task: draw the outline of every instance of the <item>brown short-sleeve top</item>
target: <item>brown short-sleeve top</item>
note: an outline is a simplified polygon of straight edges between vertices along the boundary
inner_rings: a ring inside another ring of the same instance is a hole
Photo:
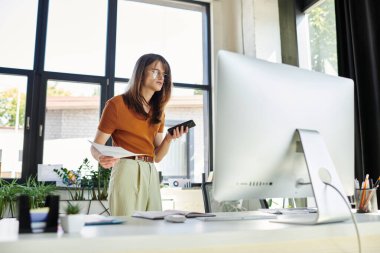
[[[131,109],[125,104],[121,95],[118,95],[108,100],[102,114],[98,128],[101,131],[108,134],[111,134],[114,146],[119,146],[132,152],[139,154],[145,154],[154,157],[154,139],[157,133],[162,133],[164,128],[164,113],[161,119],[161,123],[150,125],[149,119],[145,119],[144,117],[139,115]]]

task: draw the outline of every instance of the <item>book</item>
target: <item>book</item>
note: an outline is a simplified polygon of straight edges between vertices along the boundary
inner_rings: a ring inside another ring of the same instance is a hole
[[[215,215],[216,214],[208,213],[194,212],[175,210],[167,210],[163,211],[135,211],[132,216],[133,217],[149,219],[154,220],[164,219],[165,216],[170,215],[183,215],[187,218],[204,217],[214,217]]]

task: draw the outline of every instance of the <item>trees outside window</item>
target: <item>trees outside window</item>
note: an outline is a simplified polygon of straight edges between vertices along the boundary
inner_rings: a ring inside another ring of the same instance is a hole
[[[304,22],[300,22],[303,27],[302,32],[297,35],[303,37],[303,45],[298,46],[304,51],[299,52],[300,58],[300,66],[308,69],[333,75],[337,75],[337,47],[336,34],[335,11],[335,4],[334,0],[324,0],[319,2],[307,10],[302,18]]]

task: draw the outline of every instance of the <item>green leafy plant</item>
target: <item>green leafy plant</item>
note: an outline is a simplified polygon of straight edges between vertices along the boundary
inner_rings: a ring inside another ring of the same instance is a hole
[[[86,187],[88,183],[88,179],[84,177],[82,177],[82,170],[87,171],[91,170],[92,166],[89,163],[89,159],[85,158],[80,166],[75,170],[69,170],[66,168],[54,169],[54,170],[62,180],[63,183],[67,186],[66,188],[68,191],[72,200],[84,200],[84,187]],[[82,181],[83,179],[83,183],[82,185]]]
[[[71,204],[69,201],[68,204],[65,209],[65,213],[68,215],[78,214],[80,212],[80,208],[79,204]]]
[[[46,197],[51,194],[56,190],[56,186],[42,182],[37,181],[35,177],[29,177],[24,185],[17,182],[17,178],[11,181],[6,181],[0,178],[0,218],[2,218],[6,215],[6,211],[9,210],[11,217],[15,216],[16,205],[18,196],[21,195],[25,195],[29,196],[30,202],[30,208],[36,208],[44,206]]]
[[[2,179],[0,179],[0,219],[4,217],[5,209],[6,211],[6,205],[5,194],[3,190],[3,187],[1,186],[2,182]]]
[[[51,194],[57,189],[55,185],[49,184],[44,183],[46,182],[40,182],[34,177],[29,177],[27,180],[25,185],[22,185],[21,191],[21,195],[22,194],[29,196],[30,204],[30,208],[32,209],[37,208],[44,207],[46,197]]]
[[[0,179],[0,218],[3,218],[5,214],[5,211],[9,209],[10,213],[13,218],[15,214],[15,209],[17,200],[17,196],[22,192],[22,186],[18,184],[16,179],[13,180],[9,182],[2,179]]]
[[[95,200],[107,200],[108,194],[108,188],[111,171],[110,169],[106,169],[99,165],[97,170],[92,170],[89,179],[89,188],[91,189],[92,193],[92,199]]]
[[[84,200],[85,198],[84,194],[86,189],[88,190],[88,194],[87,199],[98,200],[106,200],[108,196],[108,187],[110,178],[111,170],[103,168],[100,164],[97,170],[92,170],[92,165],[90,165],[89,161],[86,157],[80,167],[76,170],[69,170],[66,168],[55,169],[54,171],[58,174],[62,181],[67,187],[66,187],[69,192],[71,200]],[[84,172],[86,172],[86,177],[81,174]]]

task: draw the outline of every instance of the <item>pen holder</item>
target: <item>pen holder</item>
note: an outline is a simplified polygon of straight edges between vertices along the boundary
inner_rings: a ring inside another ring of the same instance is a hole
[[[32,226],[32,221],[30,213],[30,201],[29,196],[25,195],[20,195],[18,198],[18,205],[19,213],[18,217],[19,221],[19,234],[26,233],[33,233]],[[56,233],[58,228],[58,222],[59,200],[59,196],[51,195],[47,195],[45,202],[45,207],[49,207],[49,211],[47,215],[45,227],[43,228],[43,232],[52,232]]]
[[[377,200],[377,196],[376,194],[377,188],[372,188],[374,189],[361,189],[363,190],[357,189],[355,191],[356,207],[357,213],[370,213],[377,212],[378,210]]]

